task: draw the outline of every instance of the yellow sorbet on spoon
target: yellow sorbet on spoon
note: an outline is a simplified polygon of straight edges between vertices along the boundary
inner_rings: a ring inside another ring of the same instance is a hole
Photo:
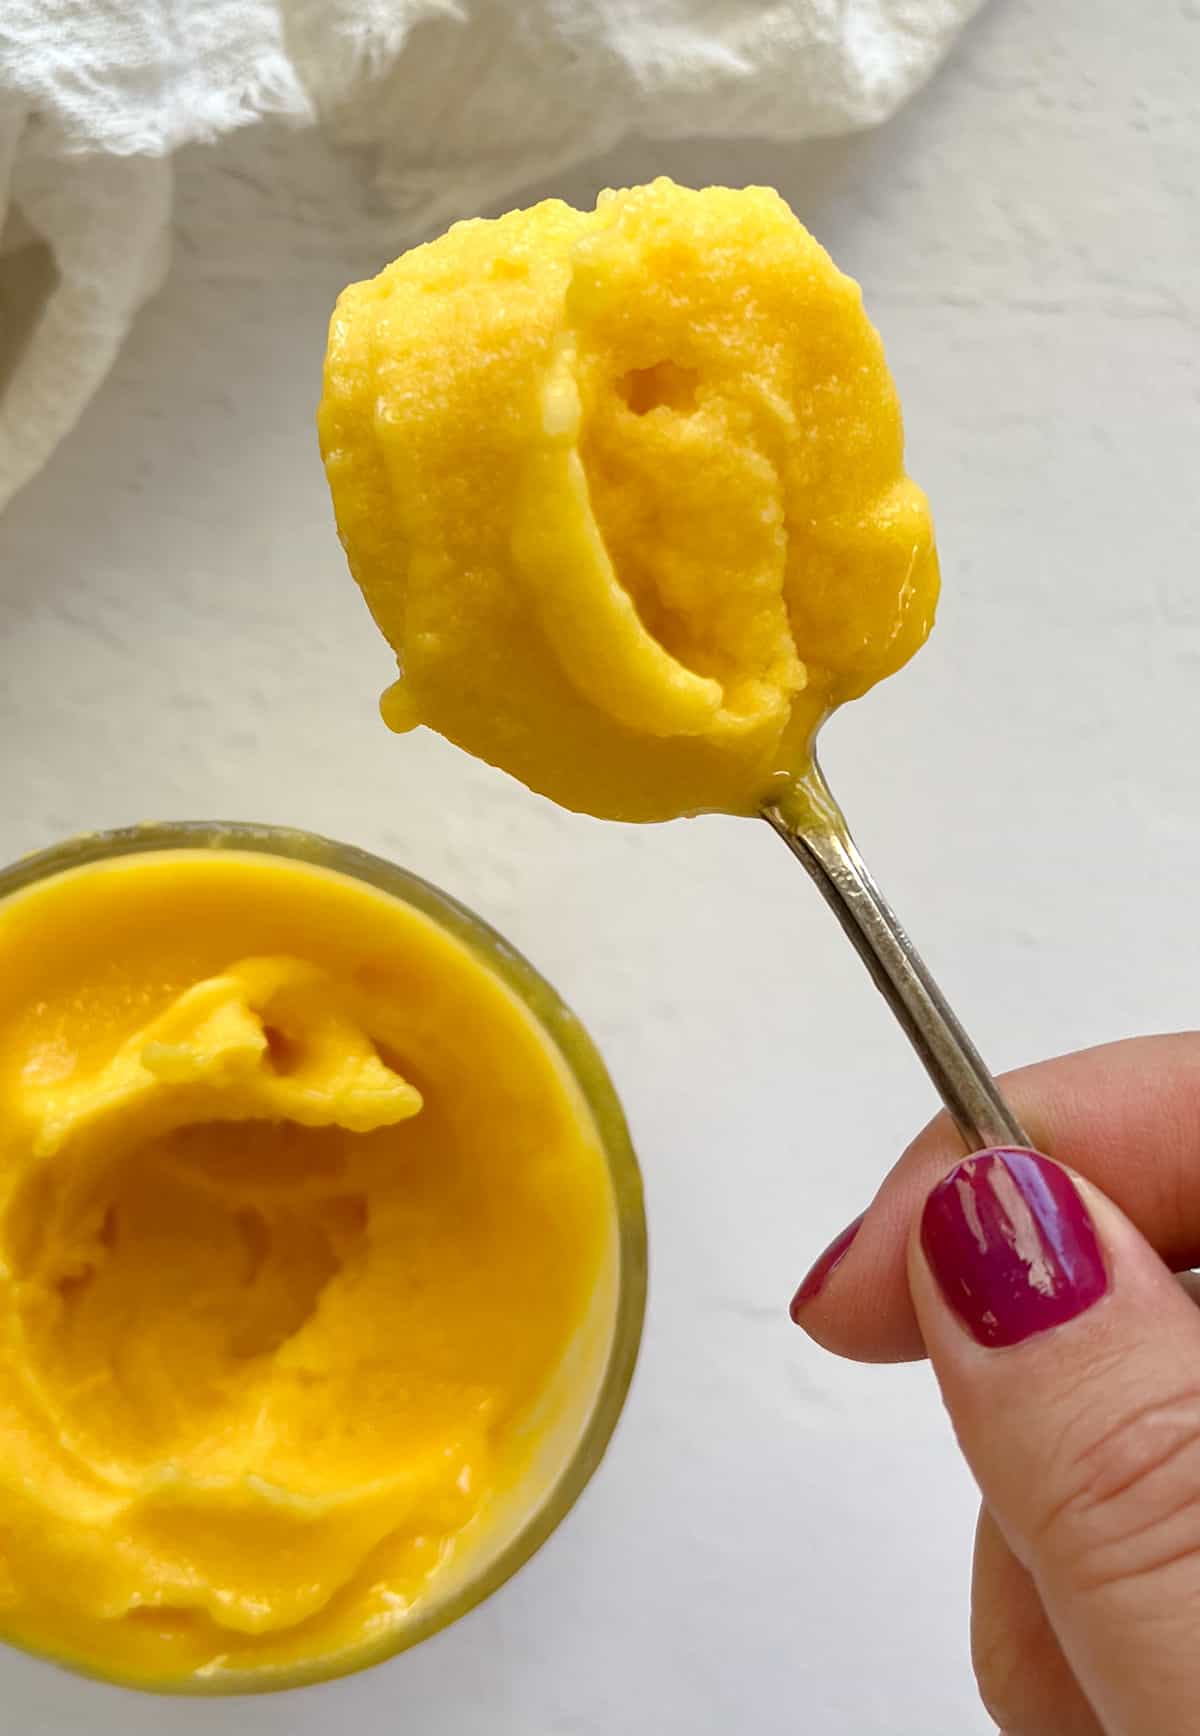
[[[861,295],[772,190],[684,189],[666,180],[602,197],[590,213],[553,201],[491,221],[464,222],[342,294],[332,321],[319,430],[340,533],[356,580],[401,666],[382,711],[395,730],[426,724],[566,806],[605,817],[648,821],[708,810],[755,811],[776,774],[803,770],[820,719],[905,663],[931,629],[939,578],[926,497],[904,473],[900,408],[878,336],[862,309]]]
[[[617,1216],[603,1139],[564,1053],[485,955],[416,906],[333,869],[251,851],[194,848],[130,854],[53,874],[0,900],[0,1637],[122,1681],[162,1688],[279,1687],[366,1663],[451,1618],[512,1569],[496,1566],[571,1461],[609,1364],[617,1290]]]

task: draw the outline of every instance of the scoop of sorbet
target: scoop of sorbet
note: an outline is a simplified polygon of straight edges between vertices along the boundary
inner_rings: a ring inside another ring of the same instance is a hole
[[[340,532],[354,575],[403,672],[383,698],[384,718],[397,730],[425,724],[564,805],[608,818],[658,819],[707,810],[754,811],[777,773],[802,770],[822,716],[906,663],[930,632],[939,582],[926,497],[904,473],[901,413],[878,336],[864,313],[858,286],[840,272],[773,190],[691,191],[666,181],[602,196],[591,213],[553,201],[491,221],[469,221],[342,293],[332,322],[319,431]]]

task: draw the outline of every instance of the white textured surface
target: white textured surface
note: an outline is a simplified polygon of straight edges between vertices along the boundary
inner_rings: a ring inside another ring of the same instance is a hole
[[[232,1705],[153,1702],[82,1683],[18,1656],[0,1655],[0,1724],[25,1736],[188,1736],[211,1729],[265,1736],[798,1736],[981,1736],[964,1642],[971,1494],[923,1369],[859,1370],[824,1359],[786,1322],[786,1298],[811,1256],[860,1206],[931,1104],[928,1089],[823,908],[764,827],[714,820],[639,831],[569,818],[430,738],[388,738],[373,710],[389,661],[344,575],[310,430],[325,319],[336,288],[389,254],[387,226],[363,210],[352,173],[311,138],[276,136],[183,158],[176,267],[79,429],[1,523],[0,827],[6,856],[74,830],[151,816],[230,815],[304,824],[388,852],[462,895],[532,955],[595,1031],[626,1100],[646,1171],[655,1268],[645,1358],[606,1467],[566,1527],[508,1589],[455,1630],[391,1665],[338,1686]],[[1200,33],[1195,0],[1161,0],[1152,23],[1125,0],[1008,0],[983,15],[932,89],[879,134],[815,147],[633,147],[554,183],[571,198],[663,168],[685,179],[772,179],[865,287],[906,399],[912,461],[938,512],[947,586],[939,633],[911,671],[836,722],[826,758],[868,856],[996,1066],[1119,1034],[1196,1020],[1197,726],[1200,199],[1192,84]]]

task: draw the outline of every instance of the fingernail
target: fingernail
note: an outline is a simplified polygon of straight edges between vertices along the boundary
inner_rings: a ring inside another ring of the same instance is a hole
[[[800,1309],[819,1294],[848,1251],[863,1221],[865,1213],[860,1215],[841,1231],[819,1257],[801,1283],[792,1300],[789,1311],[793,1321],[797,1321]]]
[[[923,1252],[949,1306],[979,1343],[991,1347],[1011,1346],[1077,1317],[1107,1293],[1108,1277],[1099,1242],[1080,1195],[1065,1172],[1038,1152],[1006,1148],[984,1151],[963,1161],[930,1194],[923,1212],[920,1235]]]

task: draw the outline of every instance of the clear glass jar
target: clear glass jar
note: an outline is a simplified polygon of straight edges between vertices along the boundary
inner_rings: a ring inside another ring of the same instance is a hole
[[[0,900],[60,873],[136,853],[231,851],[279,857],[337,872],[369,885],[422,912],[465,945],[524,1003],[562,1058],[598,1131],[611,1188],[613,1264],[607,1287],[605,1340],[560,1424],[556,1421],[529,1477],[524,1499],[519,1489],[504,1520],[490,1527],[488,1540],[466,1551],[462,1573],[438,1580],[406,1620],[378,1641],[263,1676],[253,1672],[155,1683],[156,1691],[222,1694],[288,1689],[354,1672],[388,1658],[448,1626],[495,1591],[537,1551],[570,1511],[601,1461],[622,1410],[635,1367],[642,1332],[647,1280],[647,1246],[641,1177],[618,1098],[599,1055],[581,1024],[532,965],[482,920],[449,895],[397,865],[352,846],[299,830],[246,823],[164,822],[80,836],[24,858],[0,871]]]

